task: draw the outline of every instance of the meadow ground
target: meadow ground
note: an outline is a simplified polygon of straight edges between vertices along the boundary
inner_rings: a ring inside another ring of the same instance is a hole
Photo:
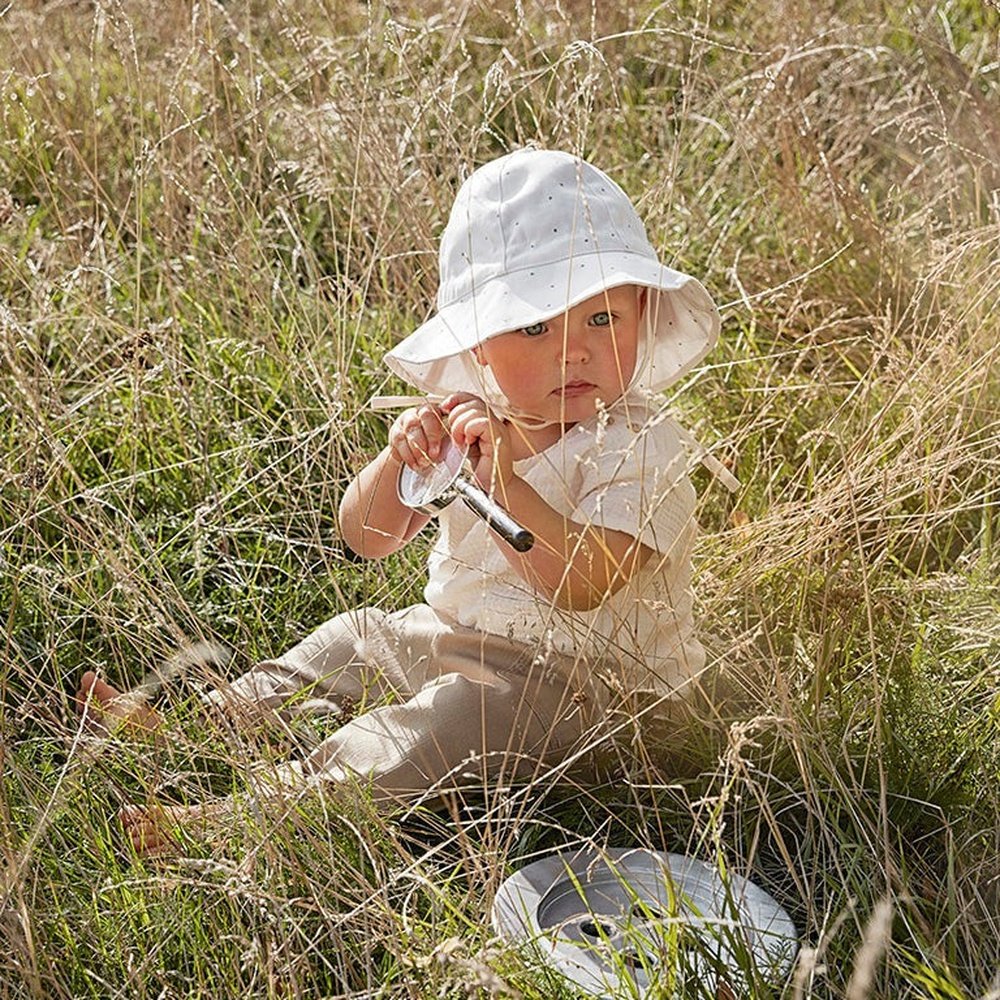
[[[1000,19],[989,2],[654,2],[408,3],[26,1],[0,7],[0,852],[0,998],[571,996],[545,969],[492,937],[487,913],[498,884],[517,865],[556,845],[581,841],[688,852],[750,876],[788,907],[805,944],[790,981],[757,997],[1000,998]],[[191,641],[212,640],[234,651],[230,672],[284,647],[339,608],[417,600],[426,538],[386,563],[354,564],[338,545],[335,506],[350,473],[384,441],[385,420],[364,407],[371,393],[402,391],[380,368],[381,352],[428,314],[436,282],[435,242],[459,179],[483,160],[526,141],[579,152],[601,164],[633,195],[664,258],[701,277],[723,308],[723,343],[670,402],[743,482],[735,497],[700,475],[698,614],[720,672],[710,699],[675,730],[624,746],[596,788],[557,781],[500,793],[455,815],[402,820],[310,802],[284,812],[244,806],[217,844],[191,843],[175,861],[143,862],[124,853],[113,816],[122,803],[241,789],[247,762],[283,753],[282,734],[238,735],[206,726],[191,695],[200,670],[180,671],[159,695],[179,735],[160,749],[124,739],[113,751],[82,739],[68,698],[84,668],[134,686]]]

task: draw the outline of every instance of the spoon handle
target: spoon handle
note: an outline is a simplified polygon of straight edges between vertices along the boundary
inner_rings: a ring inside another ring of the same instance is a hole
[[[477,485],[463,476],[458,476],[452,486],[462,497],[465,503],[486,521],[488,525],[517,551],[522,552],[528,551],[534,545],[534,535],[523,527],[501,506]]]

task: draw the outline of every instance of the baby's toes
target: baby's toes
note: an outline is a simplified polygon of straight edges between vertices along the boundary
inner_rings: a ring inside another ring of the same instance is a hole
[[[81,677],[78,688],[74,696],[74,706],[77,712],[81,714],[86,710],[92,711],[100,705],[94,691],[98,678],[93,671],[86,671]]]
[[[179,848],[179,843],[169,830],[170,821],[168,812],[158,807],[147,808],[139,806],[125,806],[119,812],[119,820],[126,838],[135,854],[146,857],[152,857],[176,852]]]
[[[109,731],[105,723],[105,707],[95,693],[92,679],[88,684],[88,677],[86,673],[73,699],[73,707],[80,719],[86,731],[96,735],[107,736]],[[90,677],[96,680],[91,672]]]

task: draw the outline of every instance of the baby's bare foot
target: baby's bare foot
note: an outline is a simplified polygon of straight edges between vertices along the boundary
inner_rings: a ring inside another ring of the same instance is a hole
[[[181,846],[177,833],[183,825],[190,807],[152,805],[148,807],[136,806],[125,806],[119,812],[119,819],[130,847],[138,855],[146,857],[156,857],[179,853]]]
[[[196,836],[207,836],[211,829],[211,821],[225,814],[226,805],[225,800],[214,800],[202,804],[188,805],[173,805],[125,806],[119,812],[119,819],[130,846],[138,856],[155,857],[179,853],[182,849],[181,832],[186,832]]]
[[[124,733],[131,736],[144,736],[153,734],[159,729],[162,720],[158,712],[133,692],[123,692],[97,677],[93,671],[86,671],[81,678],[80,685],[74,699],[76,708],[87,726],[102,735],[112,735]]]

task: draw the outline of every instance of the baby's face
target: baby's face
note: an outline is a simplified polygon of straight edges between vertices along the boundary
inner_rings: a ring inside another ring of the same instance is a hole
[[[552,320],[492,337],[475,350],[480,363],[489,367],[513,411],[569,426],[595,415],[598,399],[609,405],[622,396],[632,377],[636,363],[641,318],[645,307],[646,290],[630,285],[607,290],[577,305]]]

